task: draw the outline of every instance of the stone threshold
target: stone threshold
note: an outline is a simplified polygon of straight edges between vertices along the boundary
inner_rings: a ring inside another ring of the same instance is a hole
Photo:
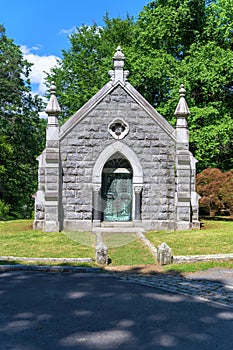
[[[139,233],[143,233],[146,231],[141,227],[96,227],[92,229],[92,232],[96,234],[97,233],[112,233],[125,234],[129,233],[128,234],[132,233],[137,234],[139,231]]]
[[[100,228],[101,227],[109,228],[108,227],[114,228],[118,228],[133,227],[134,223],[131,221],[121,221],[123,222],[117,221],[103,221],[102,220]]]

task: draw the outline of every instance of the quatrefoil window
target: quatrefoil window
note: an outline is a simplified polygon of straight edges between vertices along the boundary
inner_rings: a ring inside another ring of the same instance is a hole
[[[120,118],[116,118],[109,124],[108,129],[109,133],[116,139],[122,139],[128,134],[129,130],[129,125],[124,120]]]

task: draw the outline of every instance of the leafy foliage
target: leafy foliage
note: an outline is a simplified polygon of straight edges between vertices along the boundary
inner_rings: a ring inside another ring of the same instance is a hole
[[[7,37],[4,27],[0,25],[0,129],[0,159],[1,163],[0,170],[0,198],[2,207],[8,208],[10,217],[26,217],[31,216],[33,205],[32,195],[36,189],[37,173],[37,165],[36,158],[40,153],[43,147],[45,132],[45,122],[39,118],[38,112],[41,110],[42,104],[41,100],[37,96],[32,98],[28,77],[31,65],[23,59],[22,54],[18,46],[15,45],[12,40]]]
[[[199,203],[201,212],[207,213],[211,216],[215,216],[217,214],[227,214],[233,215],[233,170],[224,172],[216,168],[207,168],[197,175],[197,192],[202,196]]]
[[[205,22],[205,1],[199,0],[181,0],[157,0],[149,3],[139,15],[139,18],[137,24],[137,43],[142,48],[148,52],[162,49],[173,56],[177,59],[181,59],[185,57],[187,51],[193,42],[195,42],[199,37],[203,29]]]
[[[106,71],[111,68],[111,60],[116,48],[116,42],[124,46],[130,44],[132,37],[132,32],[133,20],[129,16],[125,21],[118,18],[110,20],[107,14],[104,18],[106,26],[101,28],[95,24],[92,26],[84,26],[78,27],[74,33],[70,37],[71,48],[67,51],[63,50],[63,58],[58,67],[53,69],[53,75],[47,80],[56,82],[59,102],[62,107],[62,113],[61,117],[62,121],[68,118],[99,90],[109,80]]]
[[[68,118],[108,81],[107,71],[112,68],[111,58],[117,46],[121,45],[126,58],[126,67],[131,73],[129,80],[142,95],[169,121],[174,125],[175,121],[174,112],[177,104],[179,87],[182,82],[185,86],[187,91],[187,100],[191,113],[188,123],[190,128],[190,147],[195,157],[199,160],[198,169],[200,171],[207,167],[217,167],[223,170],[232,169],[233,165],[232,143],[233,133],[232,113],[233,107],[233,30],[233,16],[232,12],[233,0],[218,0],[214,1],[194,0],[156,0],[148,3],[140,12],[137,21],[128,15],[125,20],[118,18],[110,19],[108,13],[104,18],[104,26],[100,27],[96,24],[79,28],[70,36],[71,48],[67,51],[63,50],[63,58],[59,67],[54,69],[48,80],[54,80],[58,88],[58,99],[63,111],[61,121]]]
[[[10,206],[5,203],[4,201],[0,200],[0,220],[4,220],[8,219],[9,209],[10,211]]]

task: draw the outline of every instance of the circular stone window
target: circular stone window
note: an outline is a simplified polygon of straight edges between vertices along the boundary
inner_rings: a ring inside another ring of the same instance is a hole
[[[122,139],[128,134],[129,130],[129,125],[124,120],[120,118],[116,118],[109,124],[108,128],[108,132],[116,139]]]

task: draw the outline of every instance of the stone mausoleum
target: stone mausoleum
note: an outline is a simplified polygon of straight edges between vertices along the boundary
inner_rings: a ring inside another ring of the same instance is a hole
[[[39,184],[35,199],[35,213],[34,228],[46,231],[58,231],[67,230],[71,231],[86,230],[91,231],[98,227],[133,227],[148,230],[176,230],[196,228],[200,226],[198,218],[198,195],[195,190],[195,170],[196,160],[189,150],[189,136],[186,118],[190,113],[185,98],[185,89],[181,85],[180,96],[175,113],[177,119],[176,128],[172,127],[142,96],[127,80],[128,72],[124,70],[124,55],[119,46],[113,58],[114,69],[109,72],[110,80],[106,85],[60,127],[58,121],[60,108],[55,95],[56,88],[52,83],[51,96],[46,109],[48,120],[46,140],[46,148],[38,158],[39,164]]]

